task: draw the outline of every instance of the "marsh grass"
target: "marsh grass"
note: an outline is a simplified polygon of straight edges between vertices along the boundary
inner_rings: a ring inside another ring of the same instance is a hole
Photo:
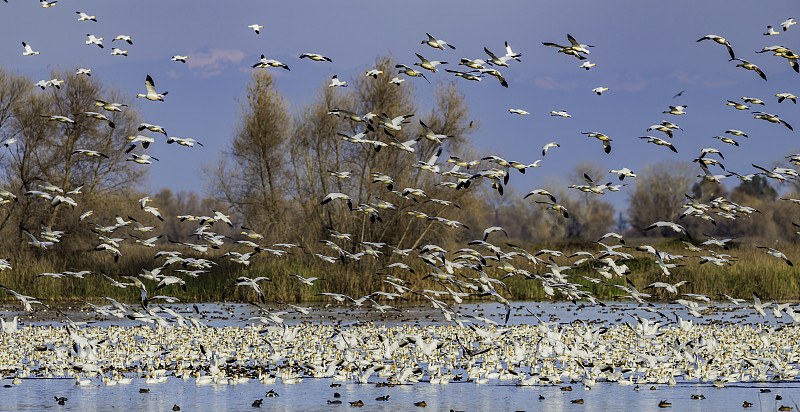
[[[239,276],[267,276],[271,282],[261,282],[266,302],[308,302],[329,300],[316,294],[323,292],[344,293],[356,298],[378,290],[393,291],[376,273],[387,273],[405,280],[416,290],[442,288],[430,279],[423,279],[431,270],[417,258],[402,260],[411,264],[415,273],[400,269],[383,269],[387,264],[398,261],[398,257],[364,258],[360,260],[330,264],[296,248],[291,254],[279,257],[264,253],[256,255],[249,267],[216,258],[224,252],[218,251],[203,257],[219,263],[209,271],[194,278],[173,273],[168,269],[161,273],[178,275],[186,280],[186,292],[178,286],[169,286],[157,291],[155,282],[143,280],[150,294],[175,296],[185,302],[216,301],[258,301],[258,297],[251,288],[233,286]],[[716,250],[736,257],[731,265],[700,264],[696,253],[689,253],[673,240],[652,245],[668,253],[692,255],[675,262],[684,265],[671,270],[671,276],[665,277],[652,259],[644,253],[626,249],[635,258],[619,261],[629,266],[631,273],[627,277],[639,290],[652,294],[652,300],[669,301],[678,298],[660,288],[643,290],[650,283],[658,281],[674,283],[684,280],[691,282],[679,288],[680,293],[704,294],[716,299],[723,299],[719,293],[749,300],[754,292],[766,300],[797,301],[800,288],[800,268],[790,267],[782,260],[768,255],[753,244],[745,242],[733,245],[730,250]],[[162,260],[153,260],[154,250],[126,244],[122,249],[123,256],[117,264],[105,253],[90,251],[78,251],[65,258],[45,253],[18,252],[12,260],[13,269],[0,272],[0,283],[21,293],[41,299],[46,303],[88,302],[104,302],[103,295],[123,301],[136,303],[139,299],[139,291],[135,287],[117,288],[99,274],[100,270],[123,282],[122,275],[137,276],[143,268],[152,269],[161,265]],[[600,277],[594,269],[603,264],[591,261],[565,272],[571,281],[582,285],[602,300],[619,299],[626,293],[613,285],[625,285],[625,279],[617,277],[597,284],[589,282],[580,276]],[[512,300],[544,300],[565,298],[557,294],[554,298],[546,296],[539,281],[517,275],[505,278]],[[568,255],[580,250],[597,251],[597,246],[587,242],[570,242],[561,244],[551,243],[521,246],[532,252],[545,248],[559,250]],[[78,271],[87,268],[96,272],[83,279],[36,277],[39,273],[69,270]],[[517,268],[543,275],[549,271],[547,264],[532,265],[520,257],[511,261]],[[796,244],[781,244],[774,247],[800,263],[800,247]],[[492,277],[501,278],[507,275],[488,260],[483,270]],[[300,282],[290,274],[323,278],[310,287]],[[0,302],[13,303],[14,297],[2,293]],[[468,269],[458,272],[473,278],[476,274]],[[555,260],[561,265],[567,265],[570,260],[562,257]],[[409,300],[420,300],[421,296],[405,294]]]

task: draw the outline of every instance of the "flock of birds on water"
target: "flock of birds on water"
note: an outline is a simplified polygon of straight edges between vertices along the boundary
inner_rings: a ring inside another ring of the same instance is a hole
[[[537,317],[538,324],[507,325],[512,308],[504,278],[516,276],[539,282],[549,297],[602,306],[606,306],[572,278],[569,271],[588,261],[598,262],[597,277],[582,276],[587,282],[598,283],[626,277],[630,270],[621,260],[633,258],[623,236],[610,232],[595,241],[600,251],[582,251],[568,256],[557,250],[530,251],[510,243],[498,247],[506,230],[492,226],[464,248],[453,252],[431,243],[411,250],[379,242],[358,242],[358,254],[340,243],[352,241],[351,235],[329,228],[332,240],[320,240],[329,250],[313,255],[333,265],[364,258],[397,259],[378,274],[386,288],[358,298],[339,293],[318,293],[339,305],[379,314],[404,312],[388,303],[414,296],[430,304],[444,321],[424,326],[418,323],[369,321],[348,324],[304,321],[290,326],[287,317],[306,319],[324,309],[287,304],[266,305],[263,289],[269,277],[241,277],[231,287],[251,288],[261,302],[251,302],[257,315],[243,320],[247,325],[211,327],[197,305],[181,306],[178,298],[148,293],[146,281],[153,282],[156,291],[191,287],[191,278],[211,275],[217,263],[207,254],[233,241],[237,249],[218,255],[246,267],[255,256],[283,256],[305,247],[289,243],[262,245],[260,232],[243,226],[232,236],[215,233],[213,224],[221,222],[234,229],[230,216],[216,210],[207,216],[162,216],[148,196],[139,200],[142,211],[162,221],[170,219],[197,223],[197,243],[173,241],[193,252],[163,250],[155,254],[161,265],[134,276],[113,276],[88,270],[42,273],[38,277],[85,279],[142,291],[139,303],[132,306],[104,296],[105,305],[86,304],[97,318],[124,322],[101,327],[78,321],[22,292],[0,285],[29,312],[37,305],[56,310],[64,325],[19,325],[19,316],[2,320],[0,369],[16,386],[28,378],[70,377],[78,386],[155,385],[170,378],[192,380],[198,385],[236,385],[256,380],[266,385],[299,383],[305,379],[330,379],[332,388],[345,383],[372,384],[385,387],[425,383],[442,385],[462,381],[475,384],[558,385],[566,392],[579,382],[586,391],[601,383],[640,387],[704,381],[718,387],[739,382],[792,382],[798,373],[800,313],[792,303],[763,302],[755,292],[749,301],[721,295],[729,303],[717,306],[711,296],[680,292],[683,282],[669,283],[670,271],[687,259],[723,266],[733,264],[736,258],[725,253],[729,239],[696,239],[679,223],[658,221],[644,230],[668,228],[681,235],[687,250],[700,255],[673,255],[646,244],[632,248],[653,258],[666,277],[649,285],[615,285],[639,306],[627,305],[632,322],[605,325],[602,321],[562,323]],[[491,156],[472,161],[449,156],[450,170],[444,171],[441,146],[434,156],[411,166],[455,180],[440,183],[457,191],[480,179],[488,179],[501,196],[513,168],[520,172],[540,166]],[[345,142],[413,153],[421,139],[440,144],[450,136],[439,134],[420,121],[424,135],[402,143],[391,134],[410,122],[413,114],[393,116],[370,113],[363,115],[341,108],[331,108],[329,114],[364,124],[365,132],[352,136],[340,134]],[[150,236],[158,229],[134,218],[117,217],[111,224],[89,223],[101,242],[95,249],[120,259],[120,243],[130,238],[143,247],[153,248],[162,236]],[[723,322],[702,324],[676,314],[668,315],[647,300],[654,289],[664,289],[684,311],[697,320],[712,312],[742,312],[787,322],[777,326]],[[493,77],[505,88],[509,85],[498,69],[523,61],[506,42],[503,56],[484,48],[487,58],[459,60],[465,70],[443,70],[471,82]],[[734,175],[747,182],[757,174],[779,180],[799,178],[793,169],[760,167],[754,174],[712,173],[710,167],[724,168],[722,150],[705,147],[696,159],[705,180],[712,182]],[[708,220],[746,217],[757,210],[720,197],[705,204],[689,197],[680,216]],[[445,62],[426,58],[417,52],[418,63],[396,65],[396,74],[370,69],[364,75],[399,85],[409,77],[427,79]],[[331,193],[320,200],[320,208],[342,201],[350,212],[366,213],[374,224],[397,206],[386,200],[358,204],[346,193]],[[23,195],[39,198],[55,207],[63,203],[77,208],[81,187],[63,188],[43,181]],[[428,197],[420,188],[393,189],[397,184],[391,176],[376,172],[370,177],[402,201],[431,202],[447,207],[458,207],[450,201]],[[621,190],[623,180],[637,177],[631,169],[611,169],[621,184],[597,184],[598,177],[584,175],[586,183],[569,187],[592,195]],[[38,231],[21,227],[32,248],[55,248],[66,233],[42,224]],[[583,62],[578,68],[589,70],[596,66],[587,59],[592,47],[567,34],[568,44],[542,43]],[[503,313],[495,319],[459,310],[464,301],[484,298],[500,303]],[[133,150],[146,150],[156,139],[143,135],[129,137],[128,160],[145,166],[159,159]],[[43,118],[69,125],[92,118],[115,128],[112,117],[89,110],[70,118],[68,114],[42,113]],[[569,220],[569,212],[550,192],[538,188],[524,196]],[[648,128],[664,135],[640,137],[678,153],[670,141],[679,126],[667,120]],[[723,37],[708,34],[696,41],[710,40],[726,47],[731,61],[767,80],[761,68],[735,55],[732,45]],[[186,146],[203,145],[194,139],[169,136],[161,126],[142,122],[137,129],[163,134],[168,142]],[[798,71],[798,56],[785,46],[769,46],[760,51],[786,59],[794,71]],[[167,96],[147,74],[142,99],[163,103]],[[402,278],[418,264],[424,261],[426,286],[414,285]],[[465,226],[461,222],[410,210],[412,218],[427,219],[457,229]],[[263,55],[253,69],[290,68],[287,64]],[[95,106],[110,113],[125,111],[125,105],[98,98]],[[442,50],[456,47],[427,33],[421,44]],[[755,97],[727,103],[740,111],[765,103]],[[611,137],[593,130],[584,134],[601,142],[605,153],[611,152]],[[754,118],[793,128],[776,115],[754,110]],[[324,284],[324,277],[291,276],[307,287]],[[770,26],[764,36],[780,35],[797,23],[791,18],[781,23],[781,32]],[[33,87],[61,89],[62,79],[38,81]],[[330,63],[331,58],[315,53],[302,53],[299,59]],[[763,246],[764,251],[792,266],[791,260],[779,250]],[[88,33],[86,45],[104,48],[103,38]],[[670,105],[664,114],[686,115],[686,105]],[[74,152],[103,159],[108,155],[85,147]],[[1,203],[17,201],[17,195],[0,190]],[[798,99],[792,93],[777,93],[779,103]],[[349,179],[351,171],[330,171],[332,178]],[[79,21],[97,22],[97,17],[76,11]],[[39,54],[30,44],[22,42],[25,57]],[[346,87],[348,83],[333,75],[329,87]],[[554,141],[542,147],[542,156],[561,145]],[[111,40],[133,44],[133,36],[119,35]],[[13,270],[11,261],[0,258],[0,270]],[[721,142],[737,146],[733,137],[716,136]],[[129,51],[114,47],[110,55],[126,56]],[[566,110],[552,110],[551,116],[571,117]],[[742,130],[727,130],[726,135],[748,137]],[[114,238],[122,227],[137,233]],[[43,8],[57,6],[57,1],[40,0]],[[176,55],[171,60],[184,63],[192,56]],[[77,74],[91,76],[91,68],[78,68]],[[528,115],[524,109],[508,109],[511,114]],[[389,141],[380,140],[376,130],[383,129]],[[610,89],[601,86],[591,90],[599,95]],[[18,142],[12,138],[1,143],[5,148]],[[93,211],[84,211],[79,220],[89,219]],[[257,36],[263,25],[249,25]],[[479,173],[467,170],[490,164]],[[56,396],[54,401],[63,405],[68,399]],[[257,399],[251,406],[260,408],[264,399]],[[788,158],[800,165],[800,154]],[[337,395],[326,403],[342,403]],[[670,407],[666,399],[657,406]],[[389,401],[389,394],[375,400]]]

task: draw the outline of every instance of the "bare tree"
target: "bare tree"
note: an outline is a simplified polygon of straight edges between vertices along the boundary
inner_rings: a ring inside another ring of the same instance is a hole
[[[677,219],[681,211],[681,207],[686,201],[685,195],[690,193],[691,183],[697,180],[692,171],[698,169],[689,163],[668,161],[647,166],[644,170],[637,174],[635,190],[630,196],[628,215],[632,227],[645,235],[661,235],[655,231],[643,232],[644,228],[657,221],[673,221]]]
[[[220,159],[216,168],[212,170],[210,187],[214,196],[228,204],[239,214],[244,217],[246,224],[260,231],[280,232],[284,220],[285,178],[287,165],[286,142],[292,132],[291,120],[285,100],[275,88],[272,77],[265,71],[255,71],[246,89],[245,96],[241,104],[241,113],[229,152],[225,153]]]

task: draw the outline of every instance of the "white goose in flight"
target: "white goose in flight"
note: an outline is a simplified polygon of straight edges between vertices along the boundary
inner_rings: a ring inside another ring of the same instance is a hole
[[[343,193],[333,192],[326,195],[320,203],[321,206],[333,200],[340,199],[346,200],[349,209],[353,211],[352,201],[351,197]]]
[[[101,120],[107,123],[108,126],[113,129],[115,128],[115,123],[112,121],[106,116],[100,113],[89,111],[80,113],[73,114],[76,116],[82,115],[83,116],[96,119]]]
[[[116,41],[118,40],[127,42],[130,46],[131,45],[133,44],[131,35],[117,35],[111,42]]]
[[[428,39],[421,41],[421,44],[426,44],[431,47],[440,49],[444,51],[444,46],[450,47],[452,50],[456,47],[443,40],[437,39],[432,36],[428,33],[426,33]]]
[[[424,78],[430,85],[430,82],[424,74],[404,64],[398,64],[394,67],[397,68],[403,69],[398,72],[401,74],[405,74],[411,77],[420,77]]]
[[[347,83],[348,82],[339,80],[337,75],[333,75],[331,79],[331,81],[328,87],[347,87]]]
[[[787,265],[792,266],[794,265],[792,263],[785,254],[775,249],[769,247],[763,246],[755,246],[758,248],[767,250],[766,251],[766,253],[774,257],[782,259],[786,262]]]
[[[148,100],[155,101],[164,101],[164,96],[168,94],[168,92],[158,93],[156,90],[152,77],[148,74],[146,77],[145,87],[146,86],[146,94],[137,94],[137,98],[142,96]]]
[[[97,22],[96,16],[86,14],[86,13],[78,11],[76,11],[76,14],[78,14],[78,21],[90,21]]]
[[[196,144],[200,146],[204,146],[203,144],[196,140],[192,138],[181,138],[170,136],[165,143],[169,144],[176,143],[182,146],[188,147],[192,147]]]
[[[719,44],[725,45],[729,53],[731,59],[735,59],[734,51],[733,51],[730,43],[726,39],[722,37],[717,35],[711,34],[704,36],[695,42],[700,42],[704,40],[711,40]]]
[[[754,64],[742,59],[733,59],[732,57],[731,61],[738,61],[741,63],[736,64],[736,67],[741,67],[747,70],[751,70],[756,72],[760,77],[766,81],[768,77],[764,73],[759,67]]]
[[[151,159],[156,161],[160,160],[156,158],[146,154],[141,155],[133,153],[131,153],[131,157],[126,159],[126,161],[132,161],[138,164],[152,164],[152,163]]]
[[[299,58],[301,59],[305,58],[309,58],[310,60],[317,61],[325,61],[332,62],[332,60],[328,57],[315,53],[302,53]]]
[[[259,62],[255,63],[252,67],[257,68],[280,67],[286,70],[290,71],[290,68],[285,64],[279,61],[272,59],[268,59],[262,54]]]
[[[439,134],[436,133],[421,120],[419,122],[423,128],[424,132],[421,136],[428,140],[435,142],[442,145],[442,140],[453,137],[449,135]]]
[[[162,126],[142,122],[137,128],[138,132],[146,129],[153,132],[160,133],[165,134],[163,135],[167,136],[167,134],[165,130]]]
[[[611,151],[611,146],[610,142],[613,141],[611,138],[604,134],[599,132],[583,132],[580,134],[583,134],[596,138],[602,142],[605,153],[609,154]]]
[[[102,43],[103,38],[101,37],[97,37],[91,34],[87,34],[87,38],[86,45],[90,45],[95,44],[101,48],[105,48],[104,47]]]
[[[434,73],[437,71],[436,66],[440,64],[447,64],[447,62],[441,61],[430,61],[425,58],[416,52],[415,54],[420,60],[420,62],[416,62],[413,64],[421,67]]]
[[[785,121],[781,119],[776,115],[771,114],[763,112],[753,112],[755,119],[761,119],[773,123],[783,124],[785,126],[789,129],[793,131],[792,126]]]
[[[34,51],[31,46],[24,42],[22,42],[22,44],[24,48],[23,56],[28,56],[41,54],[37,51]]]

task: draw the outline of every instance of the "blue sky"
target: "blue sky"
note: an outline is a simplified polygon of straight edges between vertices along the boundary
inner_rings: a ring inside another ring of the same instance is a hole
[[[515,172],[510,183],[523,193],[565,174],[580,162],[593,162],[606,169],[627,167],[636,171],[663,159],[692,160],[704,146],[722,149],[727,169],[743,174],[756,172],[751,163],[772,167],[786,155],[800,150],[800,109],[789,101],[777,104],[776,92],[800,93],[800,78],[783,58],[754,52],[765,46],[784,45],[800,53],[800,24],[783,33],[778,25],[798,10],[794,1],[751,2],[739,1],[715,2],[572,1],[556,2],[512,1],[491,4],[486,2],[266,1],[98,1],[60,0],[55,7],[44,9],[35,0],[10,0],[0,5],[0,63],[4,68],[30,76],[32,80],[47,79],[49,70],[91,67],[93,75],[133,96],[144,91],[144,77],[151,74],[158,89],[170,91],[164,103],[139,100],[137,106],[146,122],[163,125],[171,136],[196,138],[206,146],[189,149],[159,141],[147,151],[162,160],[150,166],[150,179],[141,188],[204,191],[200,170],[228,146],[239,109],[235,98],[242,96],[253,66],[261,54],[287,63],[292,70],[271,69],[279,89],[296,109],[314,100],[318,90],[335,73],[344,81],[360,75],[379,56],[389,55],[411,66],[417,52],[430,59],[449,61],[453,70],[461,57],[486,59],[483,46],[502,55],[504,40],[523,58],[500,69],[511,87],[504,89],[492,77],[480,82],[457,81],[469,103],[471,115],[482,127],[471,137],[478,152],[530,164],[541,157],[541,145],[554,140],[562,146],[550,151],[537,168],[522,176]],[[776,114],[797,128],[795,133],[782,126],[754,119],[750,111],[737,111],[724,103],[744,96],[761,98],[767,105],[753,109]],[[663,120],[673,121],[685,129],[674,134],[678,155],[637,138],[647,134],[664,136],[644,129]],[[583,43],[594,44],[588,59],[598,65],[587,71],[578,68],[581,62],[540,43],[544,41],[567,44],[567,32]],[[766,83],[753,72],[734,67],[723,45],[697,39],[710,33],[729,39],[737,56],[757,64],[768,76]],[[751,135],[734,148],[711,138],[729,129],[740,129]],[[433,88],[421,79],[407,79],[414,84],[423,110],[431,106]],[[428,32],[455,45],[458,49],[441,51],[420,44]],[[614,138],[612,154],[603,153],[601,143],[580,133],[597,130]],[[298,59],[302,52],[317,52],[333,58],[330,64]],[[630,188],[605,195],[612,204],[624,208]],[[84,45],[87,32],[104,38],[105,49]],[[687,104],[686,116],[662,114],[668,105]],[[110,41],[117,33],[133,35],[133,46]],[[453,80],[444,70],[427,76],[435,83]],[[97,16],[98,22],[77,22],[76,10]],[[40,55],[23,57],[20,41],[28,42]],[[128,57],[109,55],[111,45],[130,51]],[[187,65],[169,61],[174,54],[189,55]],[[550,117],[550,110],[567,110],[573,118]],[[266,26],[258,36],[246,27],[254,22]],[[520,108],[532,113],[527,116],[510,115],[508,108]],[[777,28],[781,35],[762,36],[768,24]],[[611,88],[600,97],[590,91],[599,85]],[[671,97],[682,90],[687,90],[679,99]],[[729,189],[739,183],[728,178]]]

